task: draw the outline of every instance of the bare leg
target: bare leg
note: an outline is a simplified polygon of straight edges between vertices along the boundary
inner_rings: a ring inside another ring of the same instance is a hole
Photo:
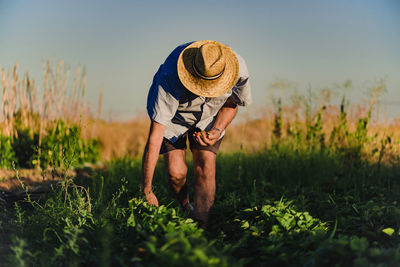
[[[181,206],[185,208],[189,201],[189,197],[188,195],[186,175],[187,175],[187,167],[185,159],[185,150],[173,150],[164,154],[164,158],[166,166],[167,172],[167,181],[170,189],[178,200]]]
[[[213,152],[209,151],[199,150],[194,149],[193,152],[194,169],[195,179],[195,191],[194,202],[195,214],[196,218],[202,222],[204,227],[207,227],[208,222],[209,212],[214,202],[216,188],[215,181],[215,174],[216,156]]]

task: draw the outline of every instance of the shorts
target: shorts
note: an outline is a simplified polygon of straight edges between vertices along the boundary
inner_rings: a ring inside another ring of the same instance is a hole
[[[184,151],[187,147],[187,141],[186,143],[187,138],[189,141],[189,145],[191,152],[194,149],[209,151],[214,152],[212,153],[217,154],[221,143],[223,138],[220,138],[214,145],[210,146],[203,146],[197,143],[194,139],[193,134],[196,132],[201,131],[200,129],[196,128],[192,128],[184,134],[176,141],[173,143],[164,137],[160,151],[160,154],[163,154],[173,150],[179,149],[183,149]]]

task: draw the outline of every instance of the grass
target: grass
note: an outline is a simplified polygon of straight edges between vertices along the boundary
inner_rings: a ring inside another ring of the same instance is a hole
[[[106,164],[105,168],[92,170],[89,178],[72,178],[66,174],[58,185],[54,186],[49,194],[33,199],[28,194],[25,200],[12,203],[0,202],[0,235],[3,241],[1,260],[12,266],[96,265],[103,266],[189,266],[293,266],[396,266],[400,264],[400,179],[400,133],[398,124],[383,124],[376,117],[377,98],[385,86],[379,82],[373,89],[366,106],[350,105],[343,95],[339,105],[329,104],[326,90],[318,96],[297,97],[295,102],[287,104],[278,96],[261,117],[230,126],[217,160],[217,192],[209,229],[204,230],[180,208],[165,186],[164,160],[159,159],[154,178],[154,191],[162,205],[158,208],[147,204],[140,193],[141,173],[141,155],[149,123],[140,118],[128,124],[99,122],[85,128],[85,132],[80,132],[79,138],[91,135],[98,138]],[[67,170],[76,159],[80,146],[73,146],[50,134],[53,145],[48,151],[59,155],[58,144],[71,147],[71,154],[61,153],[62,164]],[[188,155],[188,179],[191,197],[193,197],[193,163]],[[4,134],[4,147],[9,147],[12,136]],[[64,131],[54,124],[47,131]],[[73,110],[80,110],[81,105],[75,105]],[[18,152],[14,155],[21,157],[22,153]]]
[[[94,173],[91,181],[77,181],[65,180],[61,189],[55,190],[49,198],[37,201],[17,203],[13,210],[8,210],[12,215],[12,225],[18,230],[13,239],[11,262],[15,264],[42,265],[67,264],[74,265],[88,264],[101,265],[188,265],[275,265],[326,265],[393,266],[400,262],[400,208],[397,201],[400,184],[398,179],[399,167],[382,167],[362,161],[356,166],[348,163],[345,156],[337,153],[305,150],[297,151],[286,145],[278,145],[255,154],[244,153],[222,154],[217,160],[217,193],[210,230],[206,231],[198,228],[196,223],[180,210],[165,186],[162,162],[158,165],[155,176],[155,192],[163,205],[158,208],[145,204],[140,193],[140,160],[120,159],[109,163],[108,169]],[[193,184],[193,178],[190,174],[188,183]]]
[[[90,114],[90,110],[85,100],[86,92],[86,70],[78,67],[72,84],[68,86],[70,70],[64,67],[64,62],[59,62],[54,66],[48,61],[43,63],[44,84],[41,89],[29,75],[28,70],[22,78],[18,71],[18,64],[15,65],[12,71],[0,70],[2,93],[0,109],[0,168],[12,168],[12,161],[20,168],[35,168],[62,167],[63,158],[70,157],[72,153],[78,153],[74,157],[77,165],[85,162],[96,162],[99,157],[99,149],[98,142],[91,136],[86,135],[85,140],[81,132],[85,125],[95,118],[98,118],[101,111],[102,93],[101,91],[96,117]]]
[[[323,122],[318,115],[306,125],[301,125],[290,134],[278,134],[283,124],[276,123],[272,131],[270,142],[256,152],[242,150],[220,154],[217,161],[217,194],[211,217],[211,227],[205,232],[182,211],[167,190],[162,159],[158,164],[155,174],[154,190],[162,205],[158,208],[146,204],[140,193],[141,167],[140,159],[124,158],[111,161],[106,169],[93,172],[91,180],[73,180],[65,178],[60,189],[55,189],[49,198],[19,203],[12,209],[6,209],[12,218],[12,224],[17,230],[13,237],[11,263],[19,265],[63,265],[141,265],[202,266],[299,265],[318,266],[322,265],[393,266],[400,264],[400,208],[398,203],[400,188],[399,175],[400,171],[399,158],[395,154],[398,144],[395,137],[388,135],[384,138],[369,138],[368,127],[372,113],[367,112],[365,117],[359,118],[355,127],[351,129],[347,120],[346,109],[342,108],[332,134],[327,137],[323,131]],[[193,166],[189,158],[189,185],[193,185]]]

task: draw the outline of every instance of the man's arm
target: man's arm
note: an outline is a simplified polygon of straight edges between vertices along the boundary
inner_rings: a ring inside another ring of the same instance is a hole
[[[142,190],[148,203],[153,205],[158,206],[158,201],[156,197],[152,191],[152,183],[155,167],[158,159],[161,146],[165,129],[165,126],[152,120],[150,130],[147,142],[145,148],[142,161],[142,173],[143,177],[142,184]]]
[[[205,146],[210,146],[216,143],[221,135],[221,134],[227,127],[235,117],[237,113],[238,107],[235,103],[231,95],[226,101],[222,108],[218,111],[217,117],[212,129],[208,133],[202,132],[199,136],[195,136],[196,140],[200,145]],[[220,130],[221,132],[217,131]]]

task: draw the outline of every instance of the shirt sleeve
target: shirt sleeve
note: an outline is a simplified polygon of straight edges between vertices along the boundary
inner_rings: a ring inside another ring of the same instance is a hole
[[[175,97],[171,93],[165,80],[162,74],[162,65],[159,70],[155,75],[153,79],[153,82],[150,88],[147,100],[147,111],[150,118],[155,121],[163,125],[165,125],[171,121],[175,114],[179,105],[179,100]]]
[[[239,77],[238,81],[234,87],[232,89],[232,93],[234,101],[237,105],[244,106],[250,105],[252,102],[251,88],[249,79],[249,75],[246,63],[243,58],[239,55],[237,53],[237,57],[239,62]]]

